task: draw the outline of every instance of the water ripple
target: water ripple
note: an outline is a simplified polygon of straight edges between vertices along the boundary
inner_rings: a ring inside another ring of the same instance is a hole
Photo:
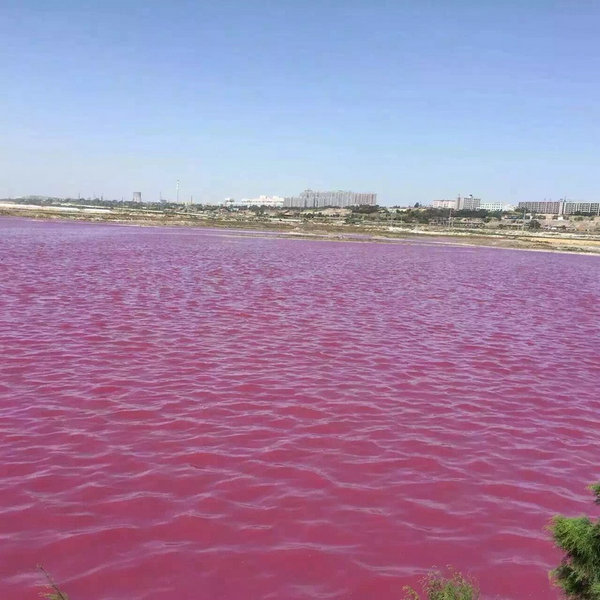
[[[559,559],[543,528],[554,513],[580,514],[591,509],[584,485],[598,478],[600,299],[600,262],[594,257],[446,246],[424,240],[394,244],[312,242],[187,229],[157,229],[0,219],[0,342],[0,575],[6,600],[35,596],[40,580],[33,567],[42,562],[73,598],[204,598],[285,599],[396,598],[428,568],[450,563],[479,577],[487,597],[520,599],[559,596],[548,588],[547,572]]]

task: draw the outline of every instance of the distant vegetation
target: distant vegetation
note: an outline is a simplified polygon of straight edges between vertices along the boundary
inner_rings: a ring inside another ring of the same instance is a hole
[[[99,198],[60,198],[40,196],[30,196],[16,199],[0,199],[17,207],[0,207],[0,214],[14,214],[19,205],[33,205],[41,208],[36,215],[30,207],[27,215],[44,218],[71,218],[98,221],[136,222],[156,224],[182,224],[254,228],[259,227],[327,230],[335,232],[382,229],[388,235],[401,235],[412,230],[427,231],[456,231],[478,233],[482,231],[496,235],[512,231],[520,234],[526,228],[528,236],[546,231],[559,232],[600,233],[600,216],[566,216],[538,215],[521,211],[505,212],[498,211],[439,208],[421,205],[417,202],[412,207],[358,206],[347,207],[291,208],[277,208],[265,206],[228,206],[212,204],[160,202],[137,202]]]

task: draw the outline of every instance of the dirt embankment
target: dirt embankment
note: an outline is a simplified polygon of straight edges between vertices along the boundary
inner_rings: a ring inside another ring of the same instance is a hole
[[[267,231],[285,236],[302,237],[317,239],[392,242],[396,240],[420,237],[434,238],[441,243],[520,249],[600,254],[600,236],[560,232],[550,232],[532,233],[524,231],[488,230],[484,233],[480,230],[456,230],[431,226],[412,228],[391,227],[383,224],[346,224],[337,220],[315,222],[266,217],[251,217],[234,213],[230,217],[209,211],[199,212],[168,212],[150,209],[111,209],[91,207],[46,206],[0,203],[0,216],[13,216],[37,219],[68,220],[148,226],[183,226],[237,229],[252,232]]]

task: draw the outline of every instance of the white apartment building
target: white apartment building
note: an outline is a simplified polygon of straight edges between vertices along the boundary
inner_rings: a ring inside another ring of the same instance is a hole
[[[479,204],[479,210],[496,211],[501,211],[512,210],[511,208],[507,208],[507,205],[505,205],[501,202],[484,202]]]
[[[481,200],[480,198],[476,198],[472,195],[462,197],[460,195],[454,200],[435,200],[432,204],[433,208],[440,208],[460,210],[476,210],[480,208]]]
[[[377,194],[373,193],[357,193],[349,191],[320,191],[306,190],[296,197],[286,197],[284,207],[303,208],[332,207],[343,207],[365,205],[375,206],[377,203]]]
[[[246,198],[242,199],[236,204],[243,207],[258,206],[274,208],[278,208],[283,207],[284,201],[284,197],[274,196],[261,195],[257,198]]]
[[[518,206],[518,210],[523,210],[534,213],[543,214],[570,215],[577,214],[582,214],[594,216],[600,216],[600,202],[580,202],[564,200],[558,201],[549,201],[519,202]]]
[[[432,204],[432,207],[442,209],[442,208],[447,209],[455,209],[456,207],[456,200],[434,200]]]
[[[471,194],[468,196],[462,197],[459,195],[456,202],[456,210],[477,210],[480,208],[481,200],[480,198],[476,198]]]

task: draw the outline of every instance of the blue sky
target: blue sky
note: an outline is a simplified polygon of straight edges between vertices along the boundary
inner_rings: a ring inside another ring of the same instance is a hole
[[[181,181],[181,197],[205,203],[264,194],[295,195],[306,188],[378,192],[380,204],[406,204],[472,193],[488,201],[515,202],[563,197],[596,201],[600,196],[598,169],[600,133],[600,2],[584,0],[374,1],[337,0],[219,1],[87,0],[0,0],[0,72],[4,88],[0,96],[0,197],[33,194],[130,198],[133,191],[141,191],[145,200],[174,197],[177,178]]]

